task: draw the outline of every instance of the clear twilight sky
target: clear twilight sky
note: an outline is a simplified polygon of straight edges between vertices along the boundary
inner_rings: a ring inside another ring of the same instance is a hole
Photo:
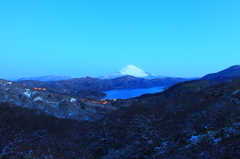
[[[150,73],[166,76],[183,77],[199,77],[209,73],[216,72],[231,66],[240,64],[240,0],[150,0],[59,0],[1,0],[0,3],[0,78],[7,79],[15,79],[23,77],[32,77],[49,75],[92,76],[107,75],[121,69],[130,63]]]

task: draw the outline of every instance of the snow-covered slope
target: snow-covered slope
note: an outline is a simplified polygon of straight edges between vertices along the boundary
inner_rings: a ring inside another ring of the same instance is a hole
[[[151,79],[156,78],[166,78],[163,76],[159,76],[145,72],[145,71],[133,65],[127,65],[127,66],[120,70],[114,73],[109,75],[103,76],[98,77],[98,78],[103,79],[110,79],[124,76],[129,75],[136,77]]]
[[[71,79],[73,78],[71,77],[63,75],[65,76],[58,76],[50,75],[52,76],[48,76],[34,77],[30,77],[26,78],[26,77],[16,80],[16,81],[29,80],[45,81],[57,81]]]
[[[133,65],[128,65],[122,69],[116,73],[118,73],[124,75],[131,75],[137,77],[145,77],[150,75],[144,71]]]

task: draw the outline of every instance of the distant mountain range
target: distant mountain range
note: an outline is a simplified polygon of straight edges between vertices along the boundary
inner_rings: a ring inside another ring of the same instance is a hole
[[[121,77],[128,75],[136,77],[148,79],[161,78],[168,78],[165,76],[161,76],[153,74],[151,74],[133,65],[127,65],[127,66],[120,70],[115,72],[115,73],[108,75],[96,77],[96,78],[103,79],[111,79]],[[75,77],[65,76],[67,75],[61,76],[57,76],[51,75],[49,76],[31,77],[26,77],[15,80],[16,81],[30,80],[43,81],[58,81],[72,79]]]
[[[127,66],[120,70],[115,72],[115,73],[103,76],[100,76],[96,78],[103,79],[112,79],[129,75],[134,77],[148,79],[156,79],[160,78],[163,79],[167,78],[171,78],[173,79],[175,77],[170,77],[157,75],[149,73],[133,65],[127,65]],[[207,80],[217,81],[221,82],[233,79],[239,76],[240,76],[240,65],[235,65],[223,70],[216,73],[214,73],[208,74],[201,78],[187,78],[187,80],[196,80],[194,79]],[[32,80],[39,81],[60,81],[65,80],[74,79],[74,77],[66,76],[67,75],[62,76],[58,76],[50,75],[51,76],[32,77],[26,77],[15,80],[16,81]]]
[[[162,86],[169,86],[179,82],[186,81],[186,79],[182,78],[170,78],[170,77],[162,79],[163,78],[149,79],[139,78],[132,76],[128,75],[126,76],[120,77],[112,79],[101,79],[88,77],[69,79],[70,80],[54,81],[40,81],[28,80],[18,81],[18,83],[24,84],[31,87],[40,88],[46,88],[47,90],[51,90],[55,92],[64,93],[64,89],[67,92],[79,91],[84,90],[103,91],[116,89],[137,88],[144,88]]]
[[[57,81],[71,79],[74,77],[66,76],[67,75],[62,76],[58,76],[50,75],[51,76],[47,76],[35,77],[26,77],[15,80],[16,81],[30,80],[43,81]]]
[[[93,99],[93,98],[97,99],[102,98],[106,96],[106,94],[98,91],[102,91],[118,89],[146,88],[152,87],[163,86],[170,86],[177,83],[188,80],[184,78],[174,78],[154,75],[146,72],[132,65],[128,65],[120,70],[112,74],[107,76],[103,76],[96,78],[89,77],[75,78],[67,76],[49,76],[35,77],[23,78],[16,80],[19,83],[24,84],[33,88],[39,89],[43,89],[47,91],[58,93],[68,94],[76,96],[80,98],[89,98]]]

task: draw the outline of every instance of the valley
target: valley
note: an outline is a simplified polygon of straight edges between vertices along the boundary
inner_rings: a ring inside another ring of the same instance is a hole
[[[222,71],[210,74],[198,79],[190,80],[183,78],[174,78],[170,77],[147,79],[130,75],[109,79],[101,79],[89,77],[75,78],[57,81],[44,81],[28,80],[12,81],[0,79],[0,135],[1,139],[0,148],[2,158],[9,158],[17,156],[19,158],[101,158],[175,158],[239,158],[240,116],[240,85],[239,66],[232,66]],[[112,99],[107,97],[108,92],[118,93]],[[149,90],[147,94],[140,93]],[[141,94],[134,95],[134,91]]]
[[[174,0],[170,1],[158,0],[149,1],[125,0],[100,0],[30,0],[24,1],[0,0],[0,134],[0,159],[240,159],[240,62],[240,0],[225,1],[205,0],[194,1],[190,0]]]

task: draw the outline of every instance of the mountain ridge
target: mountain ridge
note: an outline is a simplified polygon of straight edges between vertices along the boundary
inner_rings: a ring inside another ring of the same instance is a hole
[[[111,74],[103,76],[94,77],[94,78],[105,79],[111,79],[121,77],[128,75],[130,75],[136,77],[149,79],[160,78],[167,78],[167,76],[161,76],[149,73],[133,65],[128,65],[123,68]],[[73,77],[65,75],[61,76],[50,75],[48,76],[30,77],[24,77],[13,81],[33,80],[40,81],[58,81],[72,79],[77,77]],[[86,77],[88,77],[87,75]]]
[[[16,81],[30,80],[43,81],[59,81],[63,80],[72,79],[73,77],[68,76],[64,75],[62,76],[48,75],[50,76],[46,76],[32,77],[25,77],[15,80]]]
[[[231,80],[239,76],[240,76],[240,65],[236,65],[229,67],[225,69],[215,73],[211,73],[206,75],[199,79],[204,80],[209,80],[222,82],[226,81]]]
[[[183,78],[178,78],[150,79],[139,78],[132,76],[128,75],[126,76],[120,77],[112,79],[101,79],[89,77],[77,78],[67,80],[59,81],[34,81],[30,80],[22,81],[18,81],[18,83],[24,84],[34,88],[35,87],[40,88],[44,88],[58,92],[63,92],[63,90],[65,90],[69,92],[76,91],[84,90],[103,91],[118,89],[133,88],[145,88],[161,86],[169,86],[179,82],[181,82],[187,80]]]

